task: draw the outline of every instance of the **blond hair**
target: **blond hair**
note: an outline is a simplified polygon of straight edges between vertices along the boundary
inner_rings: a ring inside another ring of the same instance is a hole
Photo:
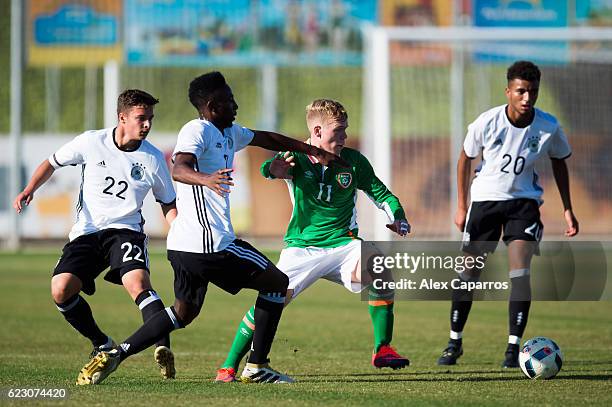
[[[345,121],[348,119],[348,115],[341,103],[330,99],[316,99],[306,107],[306,119],[309,130],[311,131],[317,121],[328,123],[334,121]]]

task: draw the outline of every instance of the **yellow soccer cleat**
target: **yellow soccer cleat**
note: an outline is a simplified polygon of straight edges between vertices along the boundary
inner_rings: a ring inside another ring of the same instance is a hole
[[[114,350],[110,352],[101,352],[97,355],[81,369],[76,382],[77,385],[90,385],[99,384],[109,375],[114,371],[115,371],[120,363],[120,356],[118,351]]]
[[[174,379],[176,374],[174,363],[174,355],[170,348],[163,346],[157,346],[154,352],[154,357],[157,364],[160,370],[162,377],[166,379]]]

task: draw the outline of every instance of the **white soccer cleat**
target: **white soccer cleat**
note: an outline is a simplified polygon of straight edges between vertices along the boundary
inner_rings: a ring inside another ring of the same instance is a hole
[[[157,346],[154,352],[154,357],[157,364],[160,370],[162,377],[166,379],[174,379],[176,372],[174,364],[174,355],[170,348],[163,346]]]
[[[278,384],[295,383],[294,379],[273,369],[267,364],[259,364],[247,363],[240,378],[243,383],[278,383]]]

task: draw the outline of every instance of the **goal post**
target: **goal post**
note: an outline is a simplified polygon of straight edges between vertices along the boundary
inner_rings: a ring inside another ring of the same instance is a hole
[[[609,234],[612,224],[602,223],[594,213],[612,208],[612,181],[606,174],[612,173],[612,153],[600,149],[612,142],[612,124],[608,110],[612,103],[612,28],[559,28],[393,27],[367,26],[364,30],[363,125],[362,148],[379,176],[401,200],[414,227],[414,237],[424,239],[453,239],[461,237],[452,224],[456,202],[456,167],[467,125],[485,110],[504,103],[505,70],[513,61],[521,59],[532,60],[540,66],[543,75],[537,107],[556,115],[568,135],[576,153],[569,163],[576,211],[581,216],[581,228],[591,235]],[[557,233],[563,226],[558,194],[549,167],[540,165],[545,190],[543,216],[549,232]],[[385,218],[370,204],[360,204],[360,219],[370,221],[363,233],[366,238],[385,241],[392,237],[384,226]],[[596,174],[607,178],[598,182],[594,178]],[[589,98],[593,98],[592,105],[584,106]]]

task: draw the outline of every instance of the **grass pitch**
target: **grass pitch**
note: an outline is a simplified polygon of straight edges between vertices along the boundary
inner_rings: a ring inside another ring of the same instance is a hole
[[[79,387],[74,385],[78,371],[88,360],[90,344],[69,327],[54,306],[49,290],[51,271],[61,251],[52,254],[30,253],[18,255],[0,254],[0,390],[0,404],[25,405],[24,400],[9,399],[5,396],[9,388],[66,388],[69,396],[64,400],[28,400],[27,404],[84,405],[219,405],[240,404],[273,406],[334,405],[573,405],[612,405],[612,308],[610,302],[533,302],[525,338],[540,335],[552,337],[561,346],[565,357],[563,369],[555,379],[547,381],[530,381],[518,370],[504,371],[500,369],[507,336],[507,304],[503,302],[475,302],[465,333],[464,354],[456,367],[436,367],[436,360],[447,341],[449,304],[445,302],[396,302],[394,346],[411,359],[411,367],[396,371],[374,369],[370,364],[372,334],[367,305],[341,287],[322,281],[304,293],[285,311],[271,355],[273,366],[293,376],[300,382],[292,385],[213,384],[214,372],[224,358],[238,323],[255,298],[255,292],[246,290],[234,297],[210,286],[202,314],[191,326],[172,334],[172,345],[176,356],[177,380],[164,382],[159,376],[150,349],[126,361],[101,386]],[[100,278],[96,295],[87,298],[101,327],[119,342],[141,324],[140,313],[122,287],[109,284]],[[172,271],[163,253],[151,255],[153,284],[167,305],[172,301]],[[274,261],[278,254],[269,254]]]

